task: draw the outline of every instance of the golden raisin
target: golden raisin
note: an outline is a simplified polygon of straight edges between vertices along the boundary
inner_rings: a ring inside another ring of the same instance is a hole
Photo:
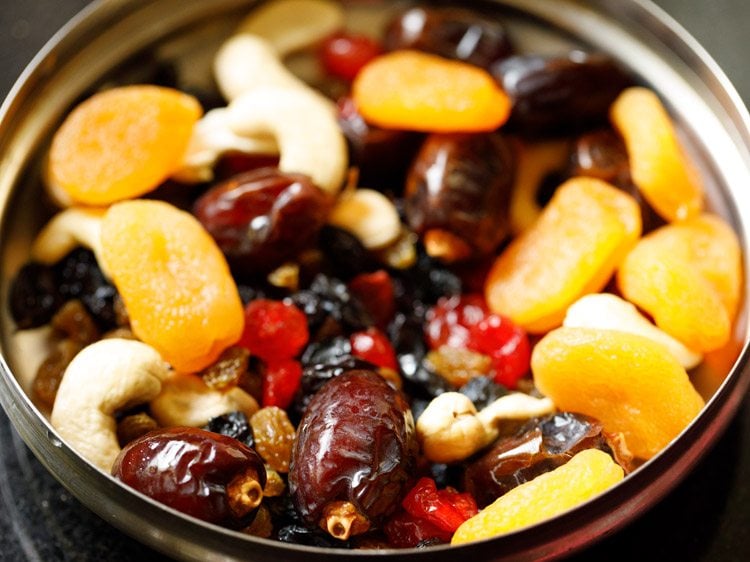
[[[238,386],[243,377],[247,372],[249,361],[249,352],[246,348],[238,346],[232,346],[224,351],[216,361],[201,372],[201,376],[206,386],[214,390],[227,390],[233,387]]]
[[[68,365],[79,351],[83,348],[82,344],[72,339],[64,339],[58,343],[54,349],[50,354],[43,362],[38,369],[32,385],[32,391],[34,395],[40,403],[51,408],[54,404],[58,388]]]
[[[285,411],[275,406],[263,407],[250,417],[250,424],[252,428],[256,450],[259,454],[270,467],[280,473],[285,473],[289,472],[289,466],[295,435],[295,429],[291,423]]]
[[[455,388],[459,388],[475,377],[486,376],[490,373],[492,362],[489,356],[467,349],[443,345],[436,350],[431,351],[426,355],[425,360],[435,373],[439,375]]]
[[[116,432],[119,444],[122,448],[129,443],[151,431],[156,429],[160,426],[151,416],[144,412],[140,412],[135,414],[129,415],[124,417],[118,422]]]

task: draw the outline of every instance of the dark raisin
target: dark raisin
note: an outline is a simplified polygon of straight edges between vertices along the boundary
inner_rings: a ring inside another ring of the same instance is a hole
[[[211,418],[203,429],[233,438],[245,444],[249,447],[254,447],[254,440],[252,430],[249,421],[243,412],[238,411]]]
[[[377,265],[368,251],[362,244],[357,237],[347,231],[337,227],[327,225],[321,229],[319,236],[319,246],[325,255],[332,269],[332,274],[338,278],[347,281],[359,273],[376,269]]]
[[[64,297],[60,294],[56,272],[52,267],[31,261],[22,267],[11,282],[9,294],[9,301],[10,311],[13,319],[19,329],[26,329],[35,328],[49,323],[52,317],[64,302]]]
[[[301,525],[292,524],[280,528],[276,534],[279,541],[293,544],[318,547],[327,548],[351,548],[350,542],[337,540],[318,529],[311,529]]]
[[[478,411],[482,409],[504,395],[508,394],[508,390],[503,386],[493,381],[492,377],[477,377],[470,380],[458,390],[459,392],[467,396],[474,404]]]

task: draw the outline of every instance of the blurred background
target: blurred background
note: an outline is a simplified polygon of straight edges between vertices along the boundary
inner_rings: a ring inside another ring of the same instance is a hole
[[[746,562],[750,557],[750,400],[746,401],[722,439],[715,445],[685,481],[645,515],[621,531],[569,559],[573,562],[591,562],[605,560]],[[0,561],[62,561],[99,562],[169,560],[115,530],[84,507],[53,479],[27,449],[0,410]],[[725,71],[746,103],[750,102],[750,67],[747,63],[747,25],[750,21],[750,0],[656,0],[657,4],[693,34]],[[4,98],[24,68],[43,45],[64,23],[91,2],[84,0],[0,0],[0,100]]]

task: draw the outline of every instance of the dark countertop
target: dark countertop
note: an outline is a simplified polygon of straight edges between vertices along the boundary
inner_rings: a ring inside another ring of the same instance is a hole
[[[687,478],[669,495],[634,523],[569,560],[580,562],[607,560],[735,562],[750,561],[750,402],[746,400],[726,432]],[[167,560],[112,528],[84,507],[53,479],[33,456],[12,428],[4,414],[0,412],[0,539],[0,561],[67,561],[96,562]],[[722,66],[745,100],[750,101],[750,72],[746,64],[746,25],[750,20],[750,3],[745,0],[658,0],[658,4],[685,26]],[[26,0],[22,2],[4,0],[0,13],[0,98],[4,97],[23,68],[42,45],[66,21],[89,2],[85,0]]]

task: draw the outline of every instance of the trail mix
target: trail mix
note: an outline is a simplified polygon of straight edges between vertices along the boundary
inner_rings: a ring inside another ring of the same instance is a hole
[[[140,492],[195,518],[278,541],[336,548],[407,548],[493,537],[554,516],[613,486],[675,439],[705,405],[690,377],[706,356],[730,346],[741,293],[741,257],[737,236],[723,219],[706,210],[701,177],[683,150],[671,118],[657,95],[638,85],[603,53],[575,51],[543,56],[515,50],[513,33],[497,20],[463,9],[412,6],[394,12],[384,28],[366,36],[348,29],[342,6],[327,0],[275,0],[253,11],[215,53],[213,96],[179,91],[179,84],[122,85],[92,94],[73,109],[51,138],[45,177],[47,193],[60,209],[42,229],[10,289],[10,309],[19,330],[51,326],[53,344],[29,391],[61,436],[87,460]],[[302,52],[316,61],[322,76],[314,88],[284,66],[286,55]]]

